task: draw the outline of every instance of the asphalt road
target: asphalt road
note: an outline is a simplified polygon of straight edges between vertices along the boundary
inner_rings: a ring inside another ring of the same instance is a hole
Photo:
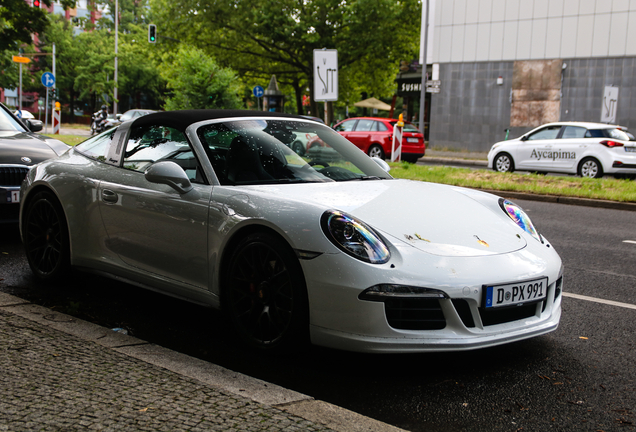
[[[125,328],[135,336],[298,391],[400,427],[415,431],[535,431],[558,430],[623,431],[636,429],[636,355],[634,336],[636,317],[636,213],[632,212],[526,201],[518,201],[528,212],[539,229],[561,254],[565,267],[563,315],[560,328],[552,334],[513,344],[471,352],[410,355],[365,355],[312,347],[293,354],[274,356],[247,350],[234,341],[219,313],[96,276],[78,273],[66,285],[55,287],[38,284],[30,275],[16,231],[4,228],[0,243],[0,283],[1,290],[105,326]],[[619,303],[608,305],[603,299]],[[591,299],[572,298],[581,295]]]

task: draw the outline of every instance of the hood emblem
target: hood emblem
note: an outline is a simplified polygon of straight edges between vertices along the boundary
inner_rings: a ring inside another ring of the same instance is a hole
[[[32,160],[28,157],[21,157],[21,161],[25,163],[32,163]]]

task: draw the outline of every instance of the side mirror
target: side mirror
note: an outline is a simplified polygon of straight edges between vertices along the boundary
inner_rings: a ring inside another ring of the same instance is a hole
[[[42,130],[43,129],[43,125],[42,121],[31,119],[26,119],[23,121],[27,124],[26,125],[31,132],[38,132]]]
[[[194,189],[184,170],[177,164],[171,161],[161,161],[151,165],[144,173],[146,180],[152,183],[165,184],[173,188],[180,194],[184,194]]]
[[[378,157],[372,157],[371,159],[383,169],[384,171],[388,173],[390,170],[391,169],[387,162],[382,159]]]
[[[121,118],[122,114],[121,113],[117,113],[119,114],[116,114],[116,118],[119,120]]]

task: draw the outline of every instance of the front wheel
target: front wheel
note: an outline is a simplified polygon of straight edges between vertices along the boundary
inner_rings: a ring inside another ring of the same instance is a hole
[[[597,159],[591,158],[586,158],[581,161],[579,166],[578,173],[581,177],[594,178],[601,178],[603,175],[603,171],[601,165]]]
[[[369,147],[368,152],[369,157],[377,157],[381,159],[384,159],[384,152],[381,146],[377,144],[374,144]]]
[[[230,316],[233,326],[240,338],[252,346],[262,349],[271,349],[288,346],[293,342],[305,339],[308,328],[308,305],[306,288],[299,262],[290,247],[280,239],[267,233],[253,233],[241,240],[231,257],[225,281],[225,293],[226,309]]]
[[[23,229],[23,236],[28,263],[36,276],[41,280],[58,281],[70,271],[70,246],[68,230],[65,217],[61,206],[55,195],[47,191],[38,193],[27,205]]]
[[[514,172],[514,163],[511,156],[506,153],[502,153],[497,156],[494,161],[493,165],[493,169],[498,172],[504,172],[502,173],[510,172]]]

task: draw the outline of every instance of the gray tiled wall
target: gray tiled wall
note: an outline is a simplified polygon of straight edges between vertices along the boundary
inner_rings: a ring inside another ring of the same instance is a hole
[[[432,95],[431,103],[430,136],[429,146],[462,149],[473,151],[487,151],[492,144],[505,138],[505,128],[510,129],[509,138],[517,137],[532,128],[510,128],[510,95],[514,61],[499,62],[448,63],[440,65],[441,93]],[[636,58],[632,57],[588,59],[563,59],[567,66],[563,74],[561,109],[561,121],[600,121],[602,96],[605,85],[615,85],[620,86],[617,114],[617,123],[636,130]],[[503,85],[496,85],[497,76],[503,76]]]

